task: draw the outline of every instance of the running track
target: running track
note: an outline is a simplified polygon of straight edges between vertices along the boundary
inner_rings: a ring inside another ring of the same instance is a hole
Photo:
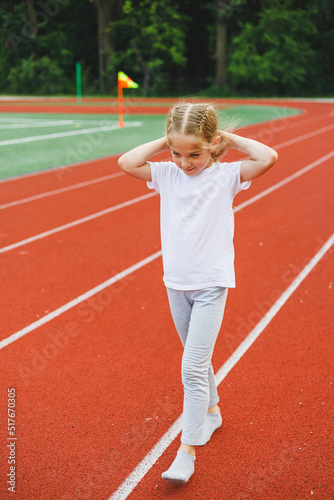
[[[280,159],[273,169],[236,198],[236,232],[235,237],[237,289],[230,290],[222,329],[212,361],[221,381],[219,388],[224,423],[208,445],[198,450],[195,474],[189,483],[179,489],[165,483],[160,476],[173,459],[179,444],[177,421],[182,409],[182,388],[180,378],[181,347],[173,326],[162,281],[159,232],[159,199],[141,182],[119,173],[116,157],[0,182],[1,216],[1,267],[0,368],[3,382],[2,397],[1,498],[10,498],[5,480],[8,473],[6,439],[7,388],[15,386],[17,395],[17,496],[20,500],[41,499],[195,499],[333,499],[333,305],[333,164],[334,106],[329,103],[287,103],[304,110],[303,114],[254,126],[239,131],[277,148]],[[242,157],[236,152],[231,152],[228,162]]]

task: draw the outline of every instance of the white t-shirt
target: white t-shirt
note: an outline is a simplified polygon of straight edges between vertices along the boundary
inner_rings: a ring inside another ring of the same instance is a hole
[[[182,290],[189,290],[200,289],[213,286],[235,287],[234,258],[233,236],[234,232],[234,218],[232,203],[234,196],[240,191],[249,187],[251,182],[240,182],[240,166],[242,162],[226,163],[216,162],[195,176],[188,176],[172,162],[168,162],[150,162],[152,181],[147,183],[148,187],[157,191],[161,197],[160,217],[162,252],[164,272],[164,282],[167,287]]]

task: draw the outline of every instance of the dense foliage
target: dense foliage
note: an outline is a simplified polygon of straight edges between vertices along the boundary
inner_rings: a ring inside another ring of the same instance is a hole
[[[81,61],[84,94],[115,93],[117,71],[122,70],[140,84],[139,94],[162,95],[198,92],[214,95],[326,95],[334,93],[334,5],[332,0],[184,0],[180,2],[173,0],[8,0],[0,4],[0,92],[20,94],[75,94],[75,62]]]

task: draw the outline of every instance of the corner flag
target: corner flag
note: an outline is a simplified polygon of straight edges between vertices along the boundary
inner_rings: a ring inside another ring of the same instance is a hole
[[[118,101],[119,119],[118,126],[120,127],[124,127],[125,125],[123,119],[123,88],[137,88],[140,86],[139,85],[127,76],[124,72],[120,71],[118,73]]]
[[[124,72],[120,71],[118,73],[118,86],[122,88],[137,88],[140,86],[136,83],[125,74]]]

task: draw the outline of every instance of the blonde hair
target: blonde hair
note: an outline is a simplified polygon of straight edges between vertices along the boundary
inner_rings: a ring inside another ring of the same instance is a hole
[[[224,133],[224,131],[218,129],[218,122],[216,110],[213,105],[206,103],[194,103],[181,101],[172,108],[169,114],[167,124],[167,139],[170,140],[176,135],[191,136],[202,146],[211,150],[211,155],[213,159],[217,159],[222,153],[228,142],[227,136]],[[216,146],[212,144],[217,135],[221,137],[220,143]],[[226,132],[230,132],[235,128],[230,125],[224,128]]]

